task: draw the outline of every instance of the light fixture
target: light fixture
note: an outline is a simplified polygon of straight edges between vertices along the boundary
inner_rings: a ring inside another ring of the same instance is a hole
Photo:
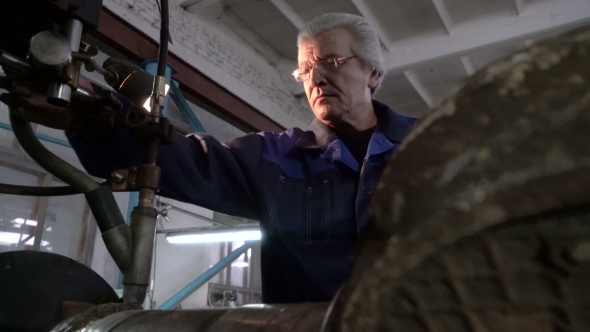
[[[245,241],[252,241],[261,239],[260,227],[257,225],[255,226],[243,226],[230,228],[224,227],[193,229],[185,231],[177,231],[168,233],[166,236],[167,242],[175,244],[200,243],[222,242]]]

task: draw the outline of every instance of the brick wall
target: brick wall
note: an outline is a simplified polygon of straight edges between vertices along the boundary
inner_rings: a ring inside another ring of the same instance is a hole
[[[284,73],[279,71],[277,63],[284,65],[286,60],[279,57],[269,59],[269,50],[263,55],[236,33],[218,20],[201,18],[186,11],[178,5],[179,1],[170,0],[170,32],[173,44],[169,46],[169,51],[182,58],[188,63],[236,95],[243,100],[285,127],[307,127],[313,118],[310,107],[293,95],[293,87]],[[155,40],[159,40],[159,13],[156,0],[104,0],[103,4],[116,14]]]

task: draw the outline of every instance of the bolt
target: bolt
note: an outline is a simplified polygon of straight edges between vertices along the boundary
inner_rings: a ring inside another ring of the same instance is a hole
[[[121,183],[125,180],[125,176],[117,172],[112,172],[111,175],[111,177],[115,183]]]

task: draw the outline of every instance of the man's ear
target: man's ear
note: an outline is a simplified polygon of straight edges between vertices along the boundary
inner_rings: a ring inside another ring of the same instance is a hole
[[[376,87],[379,80],[379,73],[377,69],[373,69],[370,74],[368,85],[369,88],[372,89]]]

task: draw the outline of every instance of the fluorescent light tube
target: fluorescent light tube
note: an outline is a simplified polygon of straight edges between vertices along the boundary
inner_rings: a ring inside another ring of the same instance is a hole
[[[169,243],[177,244],[196,243],[204,243],[234,241],[246,241],[261,240],[261,234],[259,226],[254,227],[219,228],[208,230],[203,230],[196,232],[180,232],[170,233],[166,235],[166,238]]]

